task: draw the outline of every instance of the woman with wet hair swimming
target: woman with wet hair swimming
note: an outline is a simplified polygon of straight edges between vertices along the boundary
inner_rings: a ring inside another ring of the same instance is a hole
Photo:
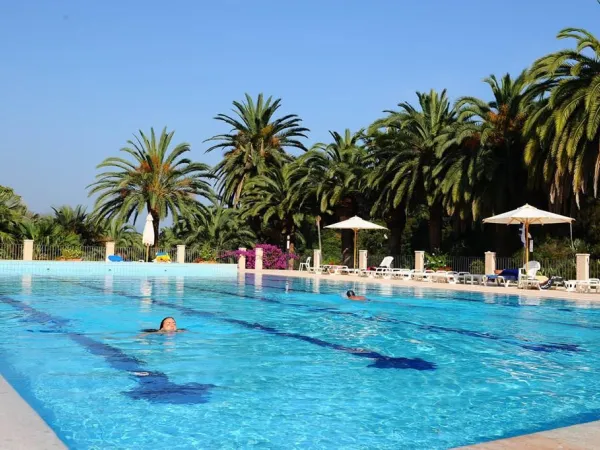
[[[145,333],[173,333],[187,331],[182,328],[178,329],[175,319],[172,317],[166,317],[161,321],[158,329],[147,329],[141,330]]]
[[[353,290],[348,290],[346,293],[347,298],[351,300],[360,301],[367,301],[366,297],[362,296],[357,296]]]

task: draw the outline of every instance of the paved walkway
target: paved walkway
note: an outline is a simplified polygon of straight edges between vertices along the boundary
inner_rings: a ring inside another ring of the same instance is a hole
[[[0,374],[0,449],[21,450],[63,450],[67,448],[51,429],[40,417],[19,395]]]
[[[533,434],[468,446],[459,448],[462,450],[524,450],[528,449],[551,450],[592,450],[600,448],[600,422],[593,422],[585,424],[577,425]]]

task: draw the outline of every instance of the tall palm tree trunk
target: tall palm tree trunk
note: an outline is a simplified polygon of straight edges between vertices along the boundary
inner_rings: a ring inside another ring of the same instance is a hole
[[[402,207],[394,209],[386,222],[386,226],[389,228],[390,236],[388,243],[388,250],[390,255],[400,255],[402,250],[402,236],[406,223],[406,210]]]
[[[442,233],[443,207],[441,201],[437,200],[430,206],[429,211],[430,215],[428,223],[429,231],[429,241],[430,251],[433,251],[441,247]]]
[[[354,230],[341,230],[342,265],[352,266],[354,263]],[[336,215],[339,221],[343,221],[349,219],[354,215],[356,209],[354,199],[349,197],[342,200],[339,207],[337,208]]]

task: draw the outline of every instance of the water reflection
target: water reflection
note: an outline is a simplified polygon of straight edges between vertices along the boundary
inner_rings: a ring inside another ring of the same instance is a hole
[[[151,311],[152,301],[151,297],[152,295],[152,283],[147,279],[141,280],[140,289],[140,293],[144,297],[140,299],[140,312],[147,313]]]
[[[255,276],[255,293],[258,294],[262,293],[263,288],[262,287],[263,277],[262,273],[256,273]]]
[[[321,280],[320,276],[315,276],[312,280],[313,284],[312,289],[313,292],[317,294],[320,294],[320,284]]]
[[[32,289],[32,274],[23,274],[22,277],[22,286],[23,294],[27,295],[31,295]]]
[[[108,295],[112,295],[113,291],[113,275],[105,275],[104,280],[104,293]]]

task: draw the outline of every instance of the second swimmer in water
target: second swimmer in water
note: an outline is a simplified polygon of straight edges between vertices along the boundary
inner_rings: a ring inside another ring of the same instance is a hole
[[[351,300],[362,301],[367,301],[366,297],[362,296],[357,296],[353,290],[348,290],[346,294],[347,298]]]

